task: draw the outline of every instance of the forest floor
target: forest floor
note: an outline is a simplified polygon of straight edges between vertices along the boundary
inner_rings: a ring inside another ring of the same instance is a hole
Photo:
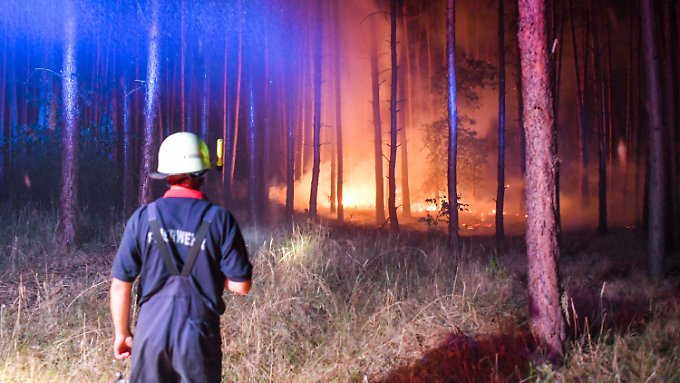
[[[678,256],[670,258],[665,280],[652,284],[646,277],[645,241],[641,231],[620,229],[601,237],[586,233],[563,233],[560,268],[564,290],[562,305],[569,324],[567,357],[563,365],[551,366],[534,362],[534,341],[528,331],[526,259],[522,236],[509,237],[504,250],[495,250],[493,237],[465,236],[462,260],[456,264],[447,254],[444,234],[433,229],[405,230],[395,239],[383,231],[368,226],[306,223],[302,218],[299,225],[285,229],[256,230],[244,224],[244,232],[255,268],[253,290],[248,297],[225,295],[228,309],[222,318],[223,378],[231,382],[505,382],[530,381],[665,382],[680,381],[680,268],[671,266]],[[0,208],[0,382],[112,382],[116,372],[129,372],[129,361],[112,360],[112,328],[108,311],[109,271],[125,223],[122,217],[103,217],[83,210],[79,248],[65,253],[58,252],[56,211]]]

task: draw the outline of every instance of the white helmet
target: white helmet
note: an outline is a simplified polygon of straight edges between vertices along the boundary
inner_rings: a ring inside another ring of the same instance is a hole
[[[151,172],[150,177],[157,179],[164,179],[172,175],[189,174],[202,172],[210,168],[210,160],[208,148],[206,144],[200,137],[193,133],[187,132],[180,132],[169,135],[162,143],[159,150],[157,172]]]

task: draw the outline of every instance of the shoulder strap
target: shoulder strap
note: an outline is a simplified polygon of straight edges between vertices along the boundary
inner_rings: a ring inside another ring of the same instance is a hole
[[[182,269],[181,275],[185,277],[189,276],[199,253],[203,242],[206,237],[208,230],[218,209],[216,206],[211,204],[204,216],[201,224],[195,236],[195,240],[192,246]]]
[[[164,262],[167,269],[171,275],[179,275],[179,271],[173,258],[168,244],[164,239],[161,233],[159,221],[160,217],[155,202],[153,202],[148,205],[148,213],[149,223],[152,230],[155,241],[158,246]]]

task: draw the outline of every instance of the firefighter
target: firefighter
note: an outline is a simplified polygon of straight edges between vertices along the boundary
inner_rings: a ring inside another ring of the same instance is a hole
[[[162,198],[136,210],[128,221],[112,269],[112,281],[110,295],[110,307],[115,331],[114,344],[114,356],[118,359],[133,357],[130,381],[134,383],[173,382],[220,382],[222,357],[219,318],[226,308],[221,296],[225,289],[244,296],[250,291],[252,271],[243,237],[233,216],[227,211],[208,201],[199,189],[211,164],[206,143],[193,133],[181,132],[168,136],[159,147],[158,172],[151,173],[151,177],[166,180],[170,187]],[[140,276],[138,297],[139,315],[133,337],[129,324],[132,282]]]

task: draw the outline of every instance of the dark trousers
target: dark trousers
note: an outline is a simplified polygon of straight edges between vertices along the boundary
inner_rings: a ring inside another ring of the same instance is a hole
[[[142,304],[133,340],[131,383],[213,383],[220,382],[222,357],[218,315],[211,311],[206,305],[187,277],[171,276],[162,289]]]

